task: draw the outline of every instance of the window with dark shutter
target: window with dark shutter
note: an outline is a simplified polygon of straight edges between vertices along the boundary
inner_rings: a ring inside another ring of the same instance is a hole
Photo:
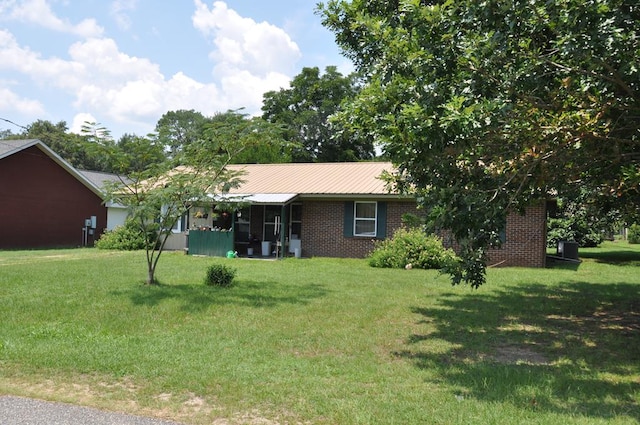
[[[385,202],[365,201],[351,201],[345,202],[344,211],[344,237],[370,237],[382,239],[386,237],[386,215],[387,211]]]

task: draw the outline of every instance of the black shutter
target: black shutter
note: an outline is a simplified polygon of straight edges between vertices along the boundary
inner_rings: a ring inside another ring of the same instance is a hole
[[[354,201],[348,201],[344,203],[344,216],[343,233],[345,237],[353,237],[354,215]]]
[[[386,236],[387,210],[387,202],[377,202],[377,218],[376,239],[385,239],[387,235]]]

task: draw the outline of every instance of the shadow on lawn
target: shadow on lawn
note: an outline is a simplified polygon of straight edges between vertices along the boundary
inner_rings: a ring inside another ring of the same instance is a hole
[[[298,285],[259,281],[240,281],[230,287],[214,287],[201,284],[195,285],[175,285],[137,286],[125,291],[121,291],[114,295],[124,295],[130,298],[131,302],[135,305],[155,306],[166,300],[177,300],[181,302],[183,311],[195,312],[200,311],[214,305],[230,304],[254,307],[273,307],[283,304],[305,304],[316,298],[326,295],[327,291],[323,286],[316,284]]]
[[[413,360],[417,366],[436,373],[436,379],[443,379],[459,391],[461,397],[496,402],[506,402],[523,408],[604,418],[623,415],[640,421],[640,407],[636,404],[640,389],[640,286],[624,283],[601,285],[568,282],[559,286],[525,285],[485,294],[477,293],[466,297],[452,292],[440,297],[435,307],[413,309],[421,318],[418,325],[424,328],[424,333],[411,335],[407,342],[407,349],[395,354]],[[436,340],[445,341],[451,349],[445,353],[430,348]]]
[[[592,250],[586,250],[580,252],[580,258],[587,258],[595,260],[596,262],[628,266],[640,266],[640,251],[634,250],[601,251]]]

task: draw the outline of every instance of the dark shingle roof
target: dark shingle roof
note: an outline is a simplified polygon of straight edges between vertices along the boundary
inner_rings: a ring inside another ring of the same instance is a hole
[[[4,158],[36,144],[40,141],[36,139],[24,139],[22,140],[0,140],[0,159]]]

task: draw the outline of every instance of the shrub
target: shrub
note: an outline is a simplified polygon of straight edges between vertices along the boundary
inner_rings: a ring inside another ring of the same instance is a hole
[[[605,238],[605,234],[610,234],[613,226],[616,221],[617,213],[613,211],[608,213],[604,213],[594,206],[590,200],[588,192],[584,192],[571,199],[557,199],[558,209],[550,216],[548,221],[547,246],[553,248],[557,246],[559,241],[574,241],[578,243],[580,247],[595,247],[601,244]]]
[[[127,220],[124,225],[118,226],[113,230],[105,232],[95,244],[96,248],[105,249],[130,250],[137,250],[145,248],[144,234],[132,220]]]
[[[205,284],[209,286],[217,286],[226,287],[231,286],[235,277],[236,270],[225,265],[221,264],[214,264],[208,267],[206,276],[205,280]]]
[[[411,268],[432,269],[440,269],[456,260],[456,256],[453,250],[444,248],[441,239],[434,235],[428,235],[423,228],[418,228],[406,229],[402,228],[395,232],[393,238],[379,242],[374,250],[368,257],[369,265],[373,267],[392,268],[406,268],[409,264]]]
[[[635,223],[629,227],[627,235],[628,243],[633,244],[640,244],[640,225],[639,225]]]
[[[580,247],[596,247],[602,243],[604,239],[603,233],[592,223],[583,218],[569,217],[571,218],[552,218],[548,220],[547,246],[553,248],[557,246],[559,241],[574,241],[578,243]]]

